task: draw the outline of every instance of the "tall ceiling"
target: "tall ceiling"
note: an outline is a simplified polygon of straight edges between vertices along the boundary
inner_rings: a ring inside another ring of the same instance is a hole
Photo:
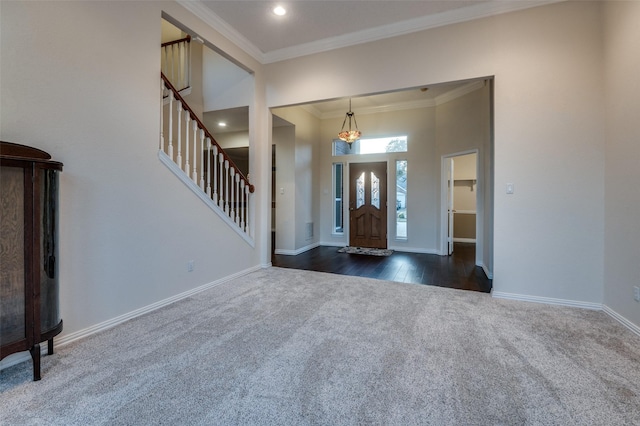
[[[177,0],[185,7],[232,41],[261,63],[268,63],[400,35],[445,25],[566,0],[285,0],[281,1],[261,0]],[[436,105],[478,88],[482,81],[466,81],[437,86],[419,87],[385,93],[352,98],[353,108],[361,114],[419,106]],[[224,121],[230,124],[224,129],[215,129],[220,132],[236,131],[246,126],[247,111],[241,108],[207,112],[207,117],[211,122]],[[302,106],[308,111],[320,118],[343,116],[348,106],[348,99],[323,100],[323,101]],[[281,5],[288,10],[285,16],[276,16],[272,9],[277,5]]]
[[[182,5],[210,24],[261,62],[266,63],[385,38],[445,25],[556,2],[562,0],[285,0],[281,1],[261,0],[179,0]],[[283,5],[288,12],[283,16],[276,16],[272,10],[275,5]]]

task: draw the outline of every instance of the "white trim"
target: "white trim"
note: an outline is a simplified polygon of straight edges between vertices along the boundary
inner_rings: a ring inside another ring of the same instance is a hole
[[[128,321],[192,296],[199,293],[226,283],[232,280],[261,269],[262,266],[255,266],[236,273],[165,299],[97,324],[75,332],[65,335],[60,338],[54,338],[54,349],[68,344],[114,327]],[[31,359],[28,350],[3,359],[0,363],[0,370]],[[44,356],[47,352],[47,346],[45,343],[40,350]]]
[[[305,252],[320,246],[320,243],[316,242],[316,243],[311,244],[296,250],[277,249],[273,252],[278,255],[290,255],[294,256]]]
[[[346,247],[348,244],[343,241],[344,242],[333,242],[321,241],[319,244],[319,246],[338,247]],[[344,235],[340,235],[334,234],[332,236],[340,237],[344,237]]]
[[[608,305],[603,304],[602,307],[604,312],[636,334],[636,335],[640,336],[640,326],[633,323],[612,309],[607,306]]]
[[[200,1],[177,0],[177,3],[199,18],[216,31],[221,34],[257,61],[263,64],[265,63],[265,54],[234,28],[216,14],[209,8]]]
[[[476,243],[476,239],[472,238],[462,238],[454,237],[453,240],[454,242],[471,243]]]
[[[428,249],[412,247],[397,246],[393,246],[389,245],[389,249],[392,250],[399,252],[417,253],[426,254],[430,254],[439,255],[441,254],[438,250],[434,249]]]
[[[265,53],[263,57],[263,63],[267,64],[303,56],[394,37],[417,32],[425,30],[515,11],[553,3],[565,0],[542,0],[531,2],[527,1],[507,2],[485,2],[462,8],[416,18],[324,39],[279,49]]]
[[[529,302],[563,306],[570,307],[575,307],[593,310],[602,310],[602,304],[600,303],[577,301],[565,299],[551,298],[539,296],[534,296],[501,292],[492,291],[492,297],[496,298]]]
[[[433,107],[438,106],[473,92],[482,88],[485,84],[485,80],[477,80],[456,88],[441,95],[433,99],[429,99],[417,101],[399,102],[378,106],[358,108],[358,116],[363,115],[380,113],[394,111]],[[341,118],[344,117],[344,110],[327,111],[323,113],[311,104],[304,104],[299,106],[319,119]]]
[[[253,248],[255,248],[255,244],[254,239],[245,232],[214,203],[200,187],[189,178],[167,154],[162,150],[158,150],[158,156],[161,162],[193,192],[232,229],[248,243]]]
[[[244,36],[200,1],[176,0],[179,4],[243,50],[261,64],[267,64],[312,54],[398,36],[444,26],[531,8],[559,2],[566,0],[547,0],[500,2],[489,1],[432,15],[425,16],[337,36],[283,48],[264,53]]]

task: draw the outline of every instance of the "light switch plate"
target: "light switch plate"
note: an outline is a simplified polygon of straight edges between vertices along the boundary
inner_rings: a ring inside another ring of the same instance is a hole
[[[506,194],[513,194],[514,192],[514,184],[512,183],[507,183],[506,186]]]

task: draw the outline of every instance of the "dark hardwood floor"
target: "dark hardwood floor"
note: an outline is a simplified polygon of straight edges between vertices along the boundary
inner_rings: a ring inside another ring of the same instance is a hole
[[[296,256],[280,255],[272,255],[272,265],[278,267],[317,271],[410,283],[431,285],[489,293],[492,287],[492,280],[488,279],[482,268],[475,265],[475,244],[465,243],[454,243],[454,253],[450,256],[443,256],[417,253],[395,252],[389,256],[383,257],[365,255],[338,253],[338,247],[321,246]]]

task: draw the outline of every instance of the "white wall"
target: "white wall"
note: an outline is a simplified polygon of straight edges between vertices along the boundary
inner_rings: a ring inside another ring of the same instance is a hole
[[[160,163],[157,157],[160,106],[159,89],[161,14],[163,8],[176,18],[260,73],[259,65],[175,3],[147,2],[46,2],[2,2],[1,27],[1,139],[33,146],[45,150],[65,166],[61,176],[60,259],[61,309],[65,327],[63,334],[73,333],[202,285],[261,264],[265,255],[259,251],[266,245],[263,229],[255,229],[259,249],[254,250],[222,222]],[[257,135],[254,148],[259,155],[264,152],[268,132],[265,117],[256,117]],[[256,197],[258,207],[265,188],[270,199],[269,184],[259,183]],[[260,158],[255,169],[256,175],[264,174],[266,159]],[[188,260],[195,260],[195,271],[187,273]],[[255,106],[264,110],[264,99],[258,95]],[[269,215],[258,209],[255,218]]]
[[[637,80],[640,72],[640,2],[609,2],[604,6],[605,26],[605,60],[607,121],[606,148],[605,249],[604,304],[640,327],[640,303],[633,301],[633,286],[640,286],[640,275],[637,270],[640,257],[640,159],[640,130],[638,126],[638,114],[640,110],[640,85]]]
[[[276,144],[276,160],[278,164],[276,172],[278,182],[282,182],[286,172],[290,177],[291,171],[284,172],[286,168],[295,170],[294,181],[286,185],[277,186],[276,250],[280,251],[285,250],[290,254],[291,249],[280,245],[282,234],[294,232],[294,252],[316,244],[319,240],[320,221],[318,193],[319,189],[319,167],[317,159],[319,146],[320,120],[301,108],[282,108],[272,111],[275,115],[295,125],[295,136],[293,146],[289,143],[286,147],[293,150],[293,163],[290,158],[291,150],[282,152],[280,144]],[[294,193],[295,222],[283,222],[284,217],[290,217],[290,213],[281,212],[289,203],[279,205],[280,198],[291,199],[291,194],[280,194],[280,188],[284,186],[289,187]],[[307,236],[307,223],[313,223],[313,236]]]
[[[280,253],[292,253],[296,251],[295,225],[293,226],[296,220],[295,200],[296,188],[296,169],[293,165],[295,164],[295,126],[289,126],[273,127],[272,141],[276,146],[276,177],[275,214],[274,229],[276,233],[275,249]]]
[[[284,105],[487,76],[495,76],[495,141],[494,292],[597,303],[602,301],[604,224],[604,143],[601,41],[600,4],[591,2],[565,2],[445,27],[266,65],[268,106]],[[503,188],[508,181],[515,184],[516,194],[506,195]],[[352,64],[348,73],[335,65],[347,61]]]
[[[478,200],[476,208],[478,222],[476,228],[476,264],[483,267],[488,276],[492,277],[493,265],[492,258],[494,237],[491,222],[493,215],[493,203],[486,200],[493,197],[492,175],[493,153],[491,137],[491,80],[486,80],[484,86],[462,97],[441,105],[437,107],[436,124],[439,157],[476,150],[481,161],[478,163],[476,191],[482,195]],[[440,246],[443,254],[445,251],[447,220],[441,208]],[[441,204],[446,203],[446,196],[442,193]]]

